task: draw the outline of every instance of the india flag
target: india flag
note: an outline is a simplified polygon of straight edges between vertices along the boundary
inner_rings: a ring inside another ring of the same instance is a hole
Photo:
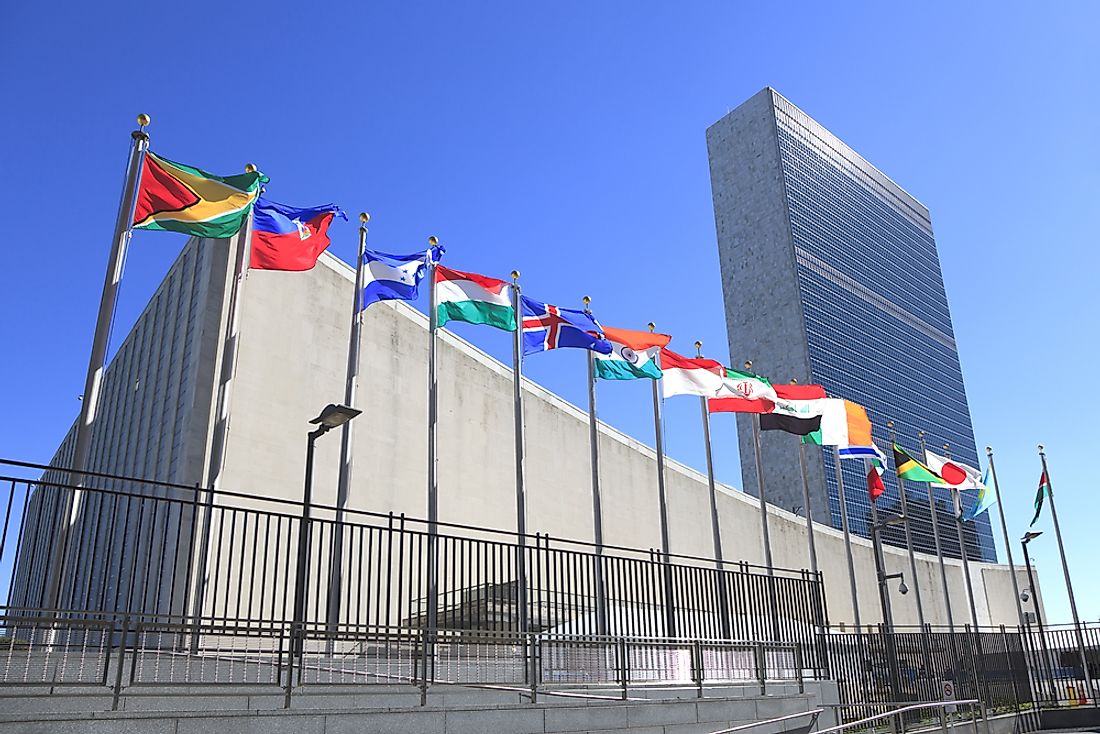
[[[508,290],[509,284],[505,281],[450,269],[437,265],[435,269],[435,281],[438,325],[442,326],[451,320],[462,321],[473,324],[483,324],[510,331],[516,331],[516,318]]]
[[[671,339],[669,335],[604,327],[603,332],[604,338],[613,346],[609,355],[595,355],[595,369],[597,378],[614,380],[638,379],[642,378],[659,379],[662,375],[659,356],[662,347],[666,346]]]

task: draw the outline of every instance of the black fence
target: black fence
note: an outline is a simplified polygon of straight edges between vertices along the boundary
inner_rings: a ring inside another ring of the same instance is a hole
[[[0,507],[4,512],[0,568],[7,576],[7,606],[23,614],[100,615],[231,622],[258,626],[288,624],[416,630],[562,634],[622,638],[731,641],[758,640],[799,645],[807,670],[824,670],[818,634],[827,627],[821,580],[805,571],[763,568],[736,561],[717,569],[714,560],[620,547],[603,547],[541,534],[524,536],[486,528],[439,523],[435,534],[422,519],[312,504],[307,520],[300,502],[88,472],[80,488],[68,482],[67,472],[32,464],[5,462],[15,472],[42,474],[36,478],[0,476]]]

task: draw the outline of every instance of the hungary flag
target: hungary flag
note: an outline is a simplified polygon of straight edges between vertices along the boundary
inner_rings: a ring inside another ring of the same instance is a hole
[[[508,290],[509,283],[505,281],[450,269],[437,264],[435,268],[435,281],[438,325],[442,326],[451,320],[486,325],[509,331],[516,331],[516,318]]]
[[[669,343],[671,336],[663,334],[603,327],[603,336],[613,346],[609,355],[595,355],[595,370],[597,378],[613,380],[622,380],[646,378],[653,379],[661,379],[660,355],[661,349]]]
[[[268,181],[267,177],[256,171],[225,177],[217,176],[196,168],[168,160],[149,152],[144,156],[140,184],[136,198],[133,227],[137,229],[172,231],[200,237],[225,238],[237,234],[259,195],[261,184]]]

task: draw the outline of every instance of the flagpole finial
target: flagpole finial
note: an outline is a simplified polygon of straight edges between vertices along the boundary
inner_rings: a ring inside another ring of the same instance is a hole
[[[987,456],[992,456],[993,451],[991,446],[987,446],[986,448]]]
[[[918,437],[922,440],[923,440],[925,436],[925,432],[923,430],[919,430],[918,433]]]
[[[751,371],[752,367],[753,364],[751,360],[746,360],[744,363],[744,367],[746,371]]]
[[[257,167],[253,163],[249,163],[245,165],[244,169],[246,173],[254,173],[257,171]]]
[[[1041,456],[1044,452],[1044,445],[1042,444],[1038,444],[1038,450]]]
[[[590,311],[589,306],[591,302],[591,298],[587,295],[582,297],[582,301],[584,305],[584,311],[589,314]]]
[[[361,224],[365,225],[370,219],[370,215],[365,212],[361,212],[359,217]]]
[[[943,445],[943,449],[946,451],[950,450],[950,444],[948,443],[944,443]]]
[[[887,425],[888,428],[893,429],[895,425],[893,421],[892,420],[888,420]]]
[[[795,385],[799,383],[798,382],[797,378],[791,378],[791,381],[790,379],[789,384]]]
[[[647,325],[650,332],[652,332],[655,330],[655,326],[656,326],[654,322],[649,322]]]
[[[433,235],[434,236],[429,236],[428,240],[428,244],[433,247],[437,245],[438,243],[438,239],[437,237]]]
[[[149,125],[151,121],[150,116],[144,113],[138,114],[136,119],[140,130],[143,131],[145,127]]]
[[[697,358],[702,358],[701,348],[703,344],[702,340],[698,340],[694,342],[697,352]]]
[[[515,270],[511,271],[511,277],[514,282],[518,280],[520,276],[520,272],[518,270]]]

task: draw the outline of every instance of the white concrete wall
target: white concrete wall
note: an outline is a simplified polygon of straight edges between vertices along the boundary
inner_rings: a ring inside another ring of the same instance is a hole
[[[234,383],[223,488],[287,499],[301,499],[307,423],[325,403],[342,402],[354,274],[348,266],[327,254],[309,273],[250,272],[245,282],[238,367]],[[402,302],[372,304],[365,316],[358,406],[365,413],[355,421],[352,508],[426,516],[426,371],[428,342],[426,317]],[[446,330],[441,330],[439,357],[439,508],[442,521],[510,529],[515,528],[512,391],[510,370]],[[587,413],[528,381],[524,386],[527,439],[528,531],[581,540],[592,540],[590,469],[587,461],[562,461],[563,456],[588,457]],[[601,469],[606,543],[643,548],[660,547],[654,451],[607,426],[601,426]],[[669,460],[667,478],[672,552],[710,557],[712,547],[706,478],[701,473]],[[719,508],[726,559],[762,563],[760,524],[756,499],[730,487],[721,486]],[[853,622],[842,533],[818,524],[815,533],[831,622]],[[980,623],[1017,623],[1005,567],[974,564],[973,573]],[[775,564],[796,569],[808,566],[804,519],[776,507],[768,508]],[[880,620],[871,543],[856,537],[853,542],[863,624]],[[316,461],[315,502],[334,504],[340,439],[336,432],[319,440]],[[928,623],[946,623],[936,559],[920,555],[918,580]],[[956,621],[968,621],[968,608],[960,561],[947,562]],[[900,596],[891,583],[896,624],[916,624],[915,592]],[[886,547],[887,570],[910,572],[904,550]],[[486,328],[486,338],[510,339],[510,334]]]

